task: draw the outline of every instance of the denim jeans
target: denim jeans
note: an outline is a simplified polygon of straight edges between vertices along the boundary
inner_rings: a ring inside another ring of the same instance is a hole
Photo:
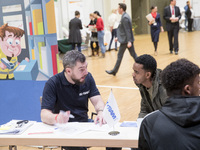
[[[111,47],[113,39],[117,37],[117,29],[113,29],[111,35],[112,33],[112,35],[109,46],[109,51],[111,48]],[[113,41],[115,42],[115,50],[117,50],[117,42]]]
[[[75,49],[76,44],[77,44],[78,51],[81,52],[81,43],[76,43],[72,43],[72,50],[76,50]]]
[[[101,51],[104,55],[105,51],[104,38],[104,31],[102,30],[103,31],[98,31],[98,37],[99,45],[101,49]]]

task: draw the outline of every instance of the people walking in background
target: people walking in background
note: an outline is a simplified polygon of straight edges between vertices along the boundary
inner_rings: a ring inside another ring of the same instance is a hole
[[[74,17],[71,21],[70,19],[69,26],[69,41],[72,45],[72,49],[74,50],[75,48],[75,46],[77,43],[78,51],[82,52],[81,51],[81,45],[82,41],[80,29],[83,29],[82,26],[81,20],[79,19],[80,17],[80,13],[79,11],[75,11],[75,19]]]
[[[178,39],[179,27],[179,21],[181,17],[181,15],[179,7],[176,6],[176,0],[171,0],[170,5],[170,6],[165,7],[164,11],[164,15],[163,17],[166,21],[166,27],[168,34],[169,46],[170,54],[172,54],[174,49],[176,55],[178,55],[179,47]],[[174,41],[173,39],[174,37]]]
[[[117,37],[117,28],[119,24],[118,21],[117,13],[117,9],[113,9],[112,12],[113,13],[109,16],[108,21],[112,37],[111,38],[109,46],[109,52],[111,49],[111,47],[113,39]],[[117,52],[117,41],[115,41],[115,49]]]
[[[188,18],[186,14],[187,11],[189,7],[190,3],[190,1],[187,1],[186,4],[185,8],[184,6],[185,14],[185,30],[187,30],[188,26]]]
[[[186,15],[188,19],[188,32],[192,32],[192,23],[193,25],[194,12],[190,4],[189,7],[186,12]]]
[[[132,22],[130,17],[126,12],[126,4],[124,3],[119,3],[118,12],[122,15],[121,20],[117,29],[117,36],[116,41],[118,40],[120,42],[120,46],[119,48],[117,60],[115,65],[113,69],[109,71],[106,70],[106,73],[111,74],[115,76],[118,71],[119,68],[126,48],[128,48],[129,51],[131,56],[135,59],[136,59],[137,55],[135,52],[134,46],[133,44],[134,38],[132,30]]]
[[[95,56],[95,52],[96,50],[98,56],[99,54],[99,46],[97,34],[97,29],[95,27],[97,20],[98,19],[94,18],[94,14],[92,12],[90,15],[90,22],[88,26],[85,26],[91,31],[91,35],[90,42],[91,40],[90,44],[92,52],[92,55],[90,56]]]
[[[105,52],[104,37],[104,26],[103,19],[101,17],[100,13],[97,11],[94,12],[94,16],[97,20],[96,25],[98,35],[99,47],[100,45],[102,55],[101,58],[104,58],[105,56]]]
[[[151,9],[151,14],[153,18],[153,20],[149,22],[149,24],[151,28],[151,36],[152,42],[154,43],[155,53],[153,54],[157,55],[157,46],[158,44],[160,31],[164,32],[164,30],[161,23],[160,15],[161,14],[157,13],[157,6],[152,6]]]

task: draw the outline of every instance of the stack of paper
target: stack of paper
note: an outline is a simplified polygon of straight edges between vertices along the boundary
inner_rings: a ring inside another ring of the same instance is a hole
[[[153,21],[154,20],[153,15],[152,17],[151,13],[147,15],[146,18],[149,22]],[[154,23],[155,22],[153,22],[153,23]]]
[[[101,126],[98,124],[91,123],[87,123],[83,124],[83,122],[80,126],[80,123],[76,122],[68,122],[70,123],[62,124],[56,124],[57,128],[57,131],[60,132],[65,133],[63,134],[75,135],[88,131],[109,131],[111,128],[106,124]]]
[[[11,120],[11,121],[7,123],[0,126],[0,134],[20,134],[26,130],[28,128],[35,123],[35,121],[31,121],[15,120]]]

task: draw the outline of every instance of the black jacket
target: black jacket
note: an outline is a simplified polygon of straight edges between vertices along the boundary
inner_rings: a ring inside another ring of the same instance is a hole
[[[80,34],[80,29],[82,29],[82,24],[80,19],[76,17],[70,21],[69,26],[69,42],[72,43],[82,43],[81,32]]]
[[[193,97],[189,96],[188,97],[180,96],[175,96],[177,97],[172,97],[167,100],[165,104],[160,110],[153,113],[147,116],[143,121],[140,129],[139,142],[139,148],[142,150],[200,150],[200,96]]]
[[[172,24],[170,19],[172,16],[170,6],[167,6],[166,8],[165,6],[163,18],[166,20],[166,30],[169,31],[173,28],[174,25],[178,30],[179,28],[179,21],[174,23],[173,22]],[[180,21],[181,18],[181,15],[179,7],[175,6],[174,9],[175,7],[175,17],[178,17]]]

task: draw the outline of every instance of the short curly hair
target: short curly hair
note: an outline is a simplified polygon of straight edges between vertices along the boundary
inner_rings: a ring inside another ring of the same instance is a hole
[[[142,55],[138,57],[135,59],[135,63],[141,64],[143,65],[143,69],[147,71],[151,72],[151,78],[154,78],[155,74],[156,76],[157,63],[155,59],[151,55],[145,54],[143,55]]]
[[[181,93],[181,92],[185,86],[186,85],[188,84],[189,85],[193,84],[194,80],[195,77],[200,74],[200,69],[197,65],[186,59],[180,59],[174,62],[173,62],[169,65],[162,71],[161,78],[162,84],[166,89],[169,96],[171,92],[172,94],[174,91],[179,92],[180,95]]]

